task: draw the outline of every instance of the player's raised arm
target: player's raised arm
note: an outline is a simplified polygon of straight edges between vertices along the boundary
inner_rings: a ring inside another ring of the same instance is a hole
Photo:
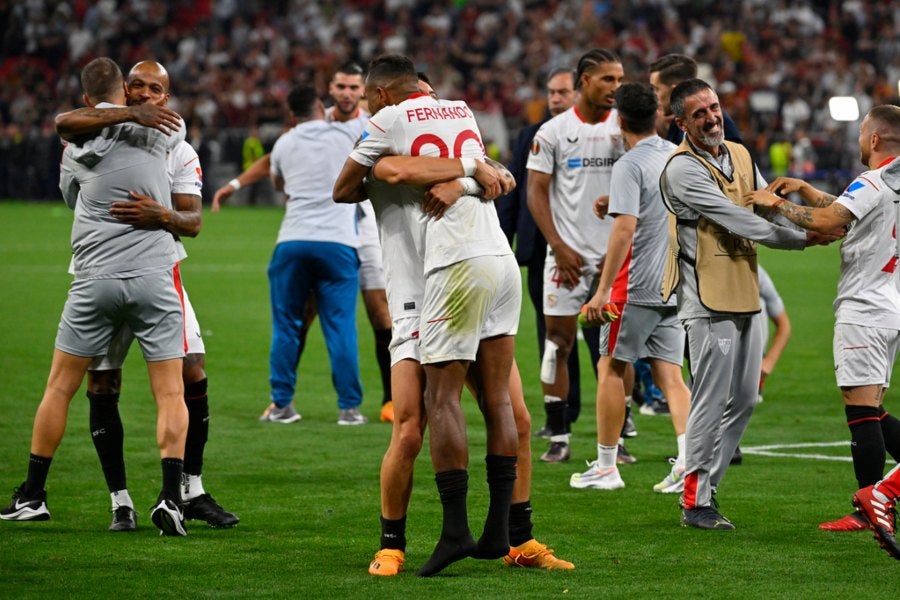
[[[170,109],[147,102],[142,104],[125,107],[115,107],[105,108],[85,107],[57,115],[55,119],[56,132],[64,139],[68,141],[73,141],[85,135],[96,133],[108,126],[128,122],[132,122],[159,130],[166,135],[181,129],[182,122],[178,114]]]
[[[252,164],[242,173],[217,190],[214,195],[211,208],[213,212],[219,212],[222,203],[223,203],[240,188],[254,184],[264,179],[269,176],[271,168],[271,154],[266,154],[258,159]]]

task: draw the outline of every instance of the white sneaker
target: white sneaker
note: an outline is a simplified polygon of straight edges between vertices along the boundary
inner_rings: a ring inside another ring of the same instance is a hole
[[[684,476],[685,468],[675,465],[673,460],[673,465],[669,474],[660,482],[653,486],[653,491],[667,494],[674,493],[681,493],[684,489]]]
[[[625,483],[620,476],[618,468],[614,466],[610,468],[602,469],[598,469],[598,461],[588,462],[589,469],[583,473],[575,473],[571,475],[570,482],[571,487],[580,489],[589,488],[607,490],[619,489],[625,487]]]

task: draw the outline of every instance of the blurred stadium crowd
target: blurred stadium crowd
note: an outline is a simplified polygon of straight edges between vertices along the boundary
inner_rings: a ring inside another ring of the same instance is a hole
[[[828,99],[833,96],[856,96],[862,115],[874,104],[897,101],[900,72],[900,0],[547,0],[164,0],[0,0],[0,197],[56,198],[60,144],[53,130],[53,115],[81,105],[79,68],[96,56],[110,56],[126,69],[139,60],[153,57],[168,67],[172,81],[172,107],[188,119],[191,142],[198,148],[207,173],[207,193],[241,170],[241,145],[247,134],[259,132],[265,143],[274,139],[285,120],[284,98],[294,83],[312,81],[325,97],[329,78],[337,66],[350,59],[364,65],[379,53],[398,52],[414,58],[442,97],[465,99],[478,113],[483,136],[497,157],[505,159],[519,127],[540,120],[545,108],[541,77],[553,67],[571,65],[590,47],[610,48],[620,54],[629,80],[647,80],[647,64],[666,53],[691,54],[701,65],[701,77],[713,84],[765,173],[787,172],[839,185],[857,165],[857,123],[838,123],[829,116]]]

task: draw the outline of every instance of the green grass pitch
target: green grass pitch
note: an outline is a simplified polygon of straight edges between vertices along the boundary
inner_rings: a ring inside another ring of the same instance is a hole
[[[88,431],[87,402],[81,391],[72,402],[66,436],[54,460],[47,487],[52,520],[41,523],[0,523],[0,597],[295,598],[446,598],[467,596],[483,598],[812,598],[891,597],[900,581],[900,566],[879,549],[868,533],[836,534],[817,531],[818,522],[848,513],[855,482],[849,461],[745,454],[744,464],[730,469],[719,491],[722,510],[738,527],[734,533],[682,529],[675,497],[652,493],[651,486],[666,474],[674,445],[669,418],[636,415],[639,436],[627,444],[640,461],[621,469],[627,488],[612,492],[570,489],[567,478],[595,456],[592,372],[582,350],[584,410],[573,435],[573,460],[560,466],[535,462],[532,498],[536,536],[578,567],[571,572],[539,572],[505,568],[499,561],[462,560],[434,579],[417,579],[414,570],[428,558],[440,529],[440,509],[426,447],[418,463],[408,523],[407,571],[395,578],[375,579],[365,571],[379,540],[379,464],[389,438],[389,426],[377,422],[380,395],[372,334],[360,302],[360,355],[366,398],[362,407],[373,423],[362,427],[340,428],[321,331],[315,326],[301,362],[296,404],[304,420],[289,426],[256,421],[268,401],[268,349],[270,330],[266,268],[282,213],[276,209],[227,208],[220,214],[206,214],[202,235],[186,242],[190,257],[183,265],[184,280],[205,333],[212,421],[204,471],[205,488],[224,506],[241,516],[239,527],[217,531],[191,521],[187,538],[160,538],[148,512],[158,490],[160,474],[155,438],[155,409],[138,349],[129,356],[120,408],[125,422],[129,486],[139,513],[139,530],[133,534],[108,533],[109,499]],[[9,493],[24,479],[33,416],[46,380],[57,323],[68,285],[70,212],[60,204],[0,202],[0,412],[0,487]],[[782,360],[767,383],[764,403],[758,407],[743,443],[745,450],[768,445],[844,443],[840,445],[780,450],[784,453],[849,457],[842,405],[833,379],[831,354],[832,308],[839,261],[837,246],[790,253],[761,249],[761,258],[786,301],[795,332]],[[472,399],[465,398],[471,447],[470,521],[477,535],[486,509],[483,430]],[[535,424],[543,421],[532,310],[525,299],[517,354]],[[545,448],[542,440],[534,441],[535,457]],[[888,410],[898,402],[888,394]]]

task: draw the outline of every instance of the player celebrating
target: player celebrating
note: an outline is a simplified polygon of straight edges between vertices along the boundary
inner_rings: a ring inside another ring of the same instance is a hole
[[[87,396],[90,402],[90,422],[92,437],[112,499],[112,531],[132,531],[136,529],[136,514],[127,487],[123,447],[124,433],[118,406],[124,360],[135,336],[127,326],[114,339],[106,356],[94,360],[89,371]],[[181,492],[186,519],[204,519],[211,527],[228,528],[240,522],[237,516],[225,510],[205,491],[202,480],[202,466],[210,425],[204,345],[200,326],[186,291],[183,289],[187,351],[183,364],[184,400],[190,418],[185,451],[184,475]],[[110,214],[123,222],[138,226],[165,229],[173,234],[182,260],[186,255],[179,236],[195,237],[199,233],[202,221],[201,204],[202,171],[196,151],[183,140],[169,153],[167,162],[173,211],[149,198],[113,203]],[[174,113],[166,108],[170,97],[168,72],[156,61],[142,61],[133,66],[126,80],[127,107],[98,110],[90,108],[78,109],[56,117],[57,132],[70,142],[88,133],[95,133],[108,126],[131,120],[166,131],[178,124],[170,120]]]
[[[444,528],[433,555],[418,572],[422,576],[433,575],[455,561],[471,555],[496,559],[509,553],[508,520],[516,467],[516,430],[510,405],[508,384],[513,358],[513,340],[521,297],[517,266],[499,227],[495,208],[470,195],[465,197],[425,225],[423,246],[425,275],[419,327],[421,360],[426,374],[425,408],[431,423],[432,460],[444,511]],[[367,134],[348,161],[336,187],[335,199],[355,201],[366,193],[358,188],[366,171],[382,154],[460,156],[467,175],[473,175],[485,153],[472,112],[463,102],[440,102],[418,92],[416,68],[406,57],[388,56],[373,61],[367,81],[367,96],[371,109],[378,114],[367,128]],[[468,482],[465,422],[458,402],[467,372],[477,353],[482,386],[479,400],[488,426],[487,472],[491,499],[484,532],[477,544],[471,536],[466,509]],[[499,186],[488,195],[497,196]],[[345,177],[348,191],[342,191]]]
[[[883,401],[900,345],[900,277],[897,272],[896,206],[900,201],[899,188],[890,169],[898,169],[896,157],[900,152],[900,108],[888,104],[872,108],[860,126],[859,145],[861,162],[870,169],[856,178],[837,199],[800,180],[780,176],[767,188],[747,196],[755,205],[773,208],[794,223],[812,231],[823,233],[846,227],[848,232],[841,246],[841,274],[834,303],[835,319],[833,350],[836,379],[841,391],[852,441],[851,450],[855,474],[860,488],[871,486],[882,478],[887,450],[895,459],[900,459],[900,420],[885,411]],[[856,529],[865,515],[858,513],[820,526],[824,529],[844,531]],[[785,195],[797,191],[809,206],[798,206],[775,194]]]
[[[160,451],[163,486],[150,517],[165,535],[185,535],[180,494],[188,413],[183,401],[182,362],[184,354],[184,324],[178,263],[179,253],[172,235],[165,230],[137,227],[108,218],[114,198],[157,198],[168,204],[169,186],[166,170],[166,156],[184,137],[183,128],[169,137],[151,129],[127,123],[104,129],[102,135],[66,147],[61,165],[60,188],[67,205],[76,211],[71,233],[74,277],[60,322],[50,373],[44,395],[35,417],[27,479],[16,491],[9,506],[0,512],[0,519],[21,521],[50,519],[44,487],[51,462],[64,434],[69,405],[94,357],[105,354],[115,333],[123,326],[129,326],[141,343],[158,409],[157,440]],[[86,65],[81,76],[87,105],[100,109],[125,103],[125,86],[120,68],[109,58],[97,58]]]

